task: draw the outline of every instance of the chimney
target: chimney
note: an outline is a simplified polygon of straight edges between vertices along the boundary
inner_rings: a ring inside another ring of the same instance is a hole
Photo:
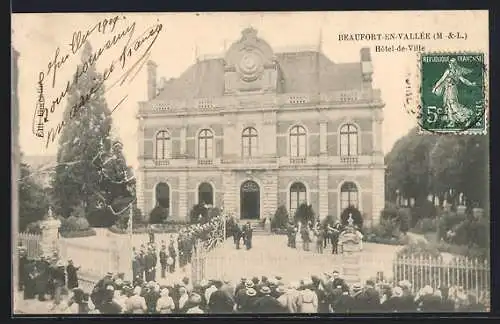
[[[147,62],[147,86],[148,100],[152,100],[156,97],[157,89],[157,65],[153,60],[152,62],[151,60]]]
[[[372,80],[373,68],[371,57],[370,48],[366,47],[365,47],[360,50],[361,64],[362,73],[363,77],[363,81],[366,82],[371,83]]]

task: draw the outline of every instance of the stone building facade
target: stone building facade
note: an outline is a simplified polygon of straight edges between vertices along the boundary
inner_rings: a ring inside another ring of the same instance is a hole
[[[139,103],[139,139],[139,166],[137,177],[138,205],[146,215],[160,202],[169,209],[170,219],[186,219],[192,206],[200,202],[222,207],[242,219],[259,219],[272,216],[279,205],[285,205],[291,216],[301,202],[309,203],[320,218],[330,215],[338,218],[344,208],[352,204],[361,211],[367,225],[377,223],[384,204],[384,159],[382,148],[383,104],[379,90],[372,88],[372,63],[369,49],[361,48],[359,60],[353,63],[334,63],[318,49],[280,53],[274,53],[272,47],[257,35],[256,30],[249,28],[242,31],[242,37],[227,50],[225,57],[199,60],[176,79],[162,80],[161,88],[157,85],[156,64],[150,61],[148,65],[148,101]]]

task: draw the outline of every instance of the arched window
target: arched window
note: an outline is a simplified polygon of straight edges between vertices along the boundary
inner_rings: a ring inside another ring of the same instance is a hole
[[[305,157],[306,155],[306,131],[304,127],[300,126],[295,126],[291,128],[290,133],[290,156],[293,157]]]
[[[170,135],[168,131],[164,130],[163,131],[159,131],[156,135],[156,144],[155,159],[158,160],[165,160],[170,158],[170,152],[171,148],[170,141]]]
[[[199,143],[198,152],[198,157],[201,159],[211,159],[213,155],[213,143],[214,137],[212,131],[208,129],[204,129],[200,131],[198,138]]]
[[[164,208],[169,208],[170,206],[170,189],[168,184],[163,182],[161,182],[156,185],[155,191],[156,205],[158,205]]]
[[[252,127],[248,127],[243,130],[242,135],[242,153],[243,157],[251,157],[256,155],[257,153],[258,145],[257,147],[258,139],[258,134],[256,129]]]
[[[307,192],[306,188],[304,184],[300,182],[296,182],[291,185],[290,190],[290,202],[289,211],[290,211],[289,215],[293,216],[298,207],[303,203],[307,203]]]
[[[341,187],[340,200],[341,210],[343,210],[351,206],[357,208],[359,203],[358,190],[357,185],[352,182],[345,182]]]
[[[204,182],[199,185],[198,190],[198,203],[200,204],[213,205],[214,198],[213,197],[213,188],[211,184],[209,183]]]
[[[340,156],[354,156],[358,155],[358,130],[356,126],[352,124],[344,124],[340,129]]]

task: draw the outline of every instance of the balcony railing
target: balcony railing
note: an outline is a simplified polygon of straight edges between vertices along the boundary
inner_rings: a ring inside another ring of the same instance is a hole
[[[198,159],[198,165],[213,165],[213,159]]]
[[[154,160],[155,165],[158,166],[166,166],[170,165],[170,160],[166,159],[156,159],[158,160]]]
[[[357,164],[359,160],[358,156],[341,156],[340,159],[341,163],[348,164]]]
[[[303,164],[307,163],[307,158],[305,157],[291,157],[290,159],[290,163],[293,164]]]

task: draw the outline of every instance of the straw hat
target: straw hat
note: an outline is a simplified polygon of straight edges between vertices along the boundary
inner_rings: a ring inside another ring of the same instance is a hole
[[[260,290],[261,293],[264,294],[270,294],[271,292],[270,288],[267,286],[263,286]]]
[[[393,296],[398,297],[402,297],[403,295],[403,291],[401,287],[395,287],[392,292],[393,294]]]
[[[283,285],[279,285],[278,287],[277,285],[276,292],[277,292],[281,294],[286,292],[286,290],[284,286]]]
[[[246,291],[246,295],[251,297],[256,296],[257,293],[255,289],[251,288],[247,288]]]
[[[354,291],[357,291],[362,290],[362,286],[358,283],[357,283],[352,286],[352,287]]]

